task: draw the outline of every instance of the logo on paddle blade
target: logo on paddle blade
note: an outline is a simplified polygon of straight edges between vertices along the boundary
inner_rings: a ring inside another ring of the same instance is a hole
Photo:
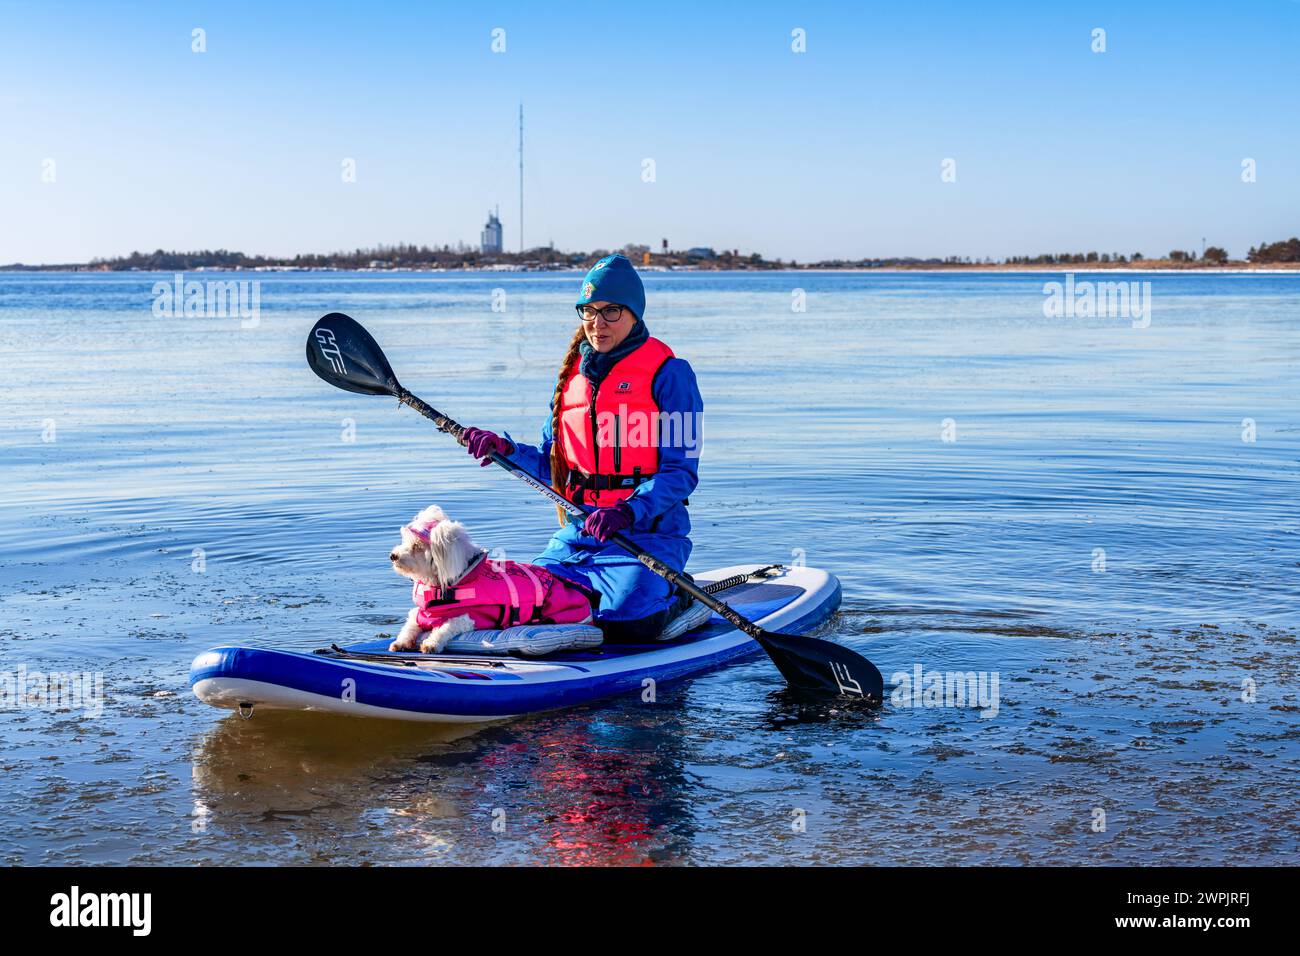
[[[860,696],[864,696],[860,683],[851,677],[847,669],[842,663],[835,661],[830,661],[831,670],[841,693],[851,693]]]
[[[328,360],[334,372],[340,375],[346,374],[346,370],[343,362],[341,353],[331,330],[324,328],[316,329],[315,335],[321,355]]]

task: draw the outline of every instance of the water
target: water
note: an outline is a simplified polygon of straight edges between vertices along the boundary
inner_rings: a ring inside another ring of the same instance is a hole
[[[884,672],[977,671],[999,676],[998,713],[889,703],[876,714],[798,705],[764,657],[661,690],[657,705],[622,699],[469,731],[267,712],[245,722],[202,705],[187,690],[188,662],[208,646],[251,642],[301,648],[395,632],[410,594],[385,561],[399,525],[429,502],[466,522],[479,542],[525,560],[540,551],[555,522],[551,505],[495,469],[480,469],[426,421],[392,401],[334,391],[305,369],[304,335],[324,311],[345,310],[373,330],[406,386],[457,420],[535,438],[571,328],[575,275],[261,275],[261,319],[154,317],[152,284],[169,275],[0,274],[0,484],[0,671],[99,671],[107,694],[101,717],[33,708],[0,712],[0,860],[9,863],[1160,863],[1293,864],[1300,860],[1298,707],[1300,527],[1295,505],[1300,446],[1300,276],[1151,275],[1152,320],[1044,318],[1043,274],[649,274],[650,327],[695,366],[708,411],[691,570],[748,561],[807,561],[841,577],[845,603],[823,632],[869,656]],[[791,312],[795,289],[806,290],[807,312]]]

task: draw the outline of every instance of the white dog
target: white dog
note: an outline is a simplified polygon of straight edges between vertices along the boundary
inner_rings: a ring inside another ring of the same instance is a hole
[[[390,650],[441,653],[453,638],[477,629],[504,629],[523,624],[573,624],[591,622],[595,595],[541,567],[505,560],[486,560],[486,552],[474,544],[464,526],[448,519],[440,507],[430,505],[401,530],[402,543],[389,555],[396,573],[413,581],[413,607]]]
[[[443,510],[435,505],[422,510],[410,524],[401,529],[402,543],[389,554],[396,573],[415,582],[412,595],[417,595],[421,585],[439,588],[456,582],[481,552],[473,543],[463,525],[447,520]],[[474,619],[467,613],[452,617],[432,629],[421,628],[420,619],[422,608],[417,605],[411,609],[401,630],[390,646],[389,651],[419,651],[438,654],[453,637],[475,629]]]

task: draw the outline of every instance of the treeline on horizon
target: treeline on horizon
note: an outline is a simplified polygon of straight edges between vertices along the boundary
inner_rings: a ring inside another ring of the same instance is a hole
[[[427,268],[470,269],[496,265],[525,265],[543,268],[585,268],[613,250],[600,249],[589,252],[563,252],[550,247],[538,247],[522,253],[484,253],[466,245],[433,247],[408,243],[342,252],[296,255],[291,258],[248,255],[242,252],[225,250],[133,252],[125,257],[96,258],[85,264],[28,266],[18,263],[0,268],[55,270],[71,268],[116,271],[182,272],[195,269],[318,268],[352,269],[381,268]],[[942,258],[903,257],[824,260],[803,264],[802,268],[875,268],[895,266],[928,266],[1130,264],[1158,262],[1226,264],[1232,261],[1224,248],[1209,245],[1200,256],[1193,250],[1171,250],[1164,259],[1147,259],[1140,251],[1131,254],[1087,252],[1013,256],[1000,260],[953,256]],[[742,255],[736,250],[693,249],[687,252],[671,251],[650,254],[650,264],[662,266],[694,266],[713,269],[770,269],[802,267],[797,261],[767,260],[757,253]],[[1300,263],[1300,237],[1251,247],[1245,261],[1252,264]],[[650,251],[649,246],[629,244],[620,249],[639,266]]]
[[[1198,256],[1195,251],[1171,250],[1164,260],[1149,260],[1139,251],[1126,256],[1120,253],[1100,253],[1095,252],[1046,254],[1033,257],[1009,257],[1004,261],[1009,264],[1030,264],[1037,265],[1098,263],[1103,264],[1129,264],[1150,261],[1197,262]],[[1228,253],[1223,248],[1210,246],[1204,250],[1201,260],[1213,264],[1221,264],[1230,261]]]
[[[249,268],[287,266],[306,268],[334,267],[351,269],[366,268],[377,261],[387,265],[460,267],[465,264],[485,264],[526,258],[516,254],[484,254],[470,248],[436,247],[408,244],[399,244],[320,254],[299,254],[290,258],[258,255],[251,256],[241,252],[224,250],[185,252],[157,250],[151,253],[133,252],[129,256],[91,260],[90,268],[137,269],[144,271],[182,271],[199,267]],[[566,264],[584,257],[580,254],[565,254],[546,247],[530,251],[525,257],[540,264]]]
[[[296,255],[291,258],[256,256],[225,250],[186,252],[157,250],[151,253],[134,252],[124,257],[91,260],[88,268],[137,269],[141,271],[183,271],[200,267],[217,268],[238,268],[279,267],[359,269],[373,267],[418,267],[468,268],[500,264],[523,264],[555,268],[588,266],[613,251],[623,251],[638,265],[650,247],[629,244],[621,250],[596,250],[589,252],[563,252],[550,247],[538,247],[522,252],[485,253],[463,245],[434,247],[408,244],[357,249],[350,252]],[[742,256],[735,250],[710,251],[709,257],[693,252],[670,252],[652,256],[655,264],[687,264],[705,261],[725,263],[724,268],[775,267],[780,263],[768,263],[757,254]]]
[[[1148,261],[1141,253],[1134,253],[1128,256],[1118,253],[1064,253],[1031,257],[1007,257],[1006,264],[1037,265],[1096,263],[1137,263]],[[1275,243],[1261,243],[1259,247],[1252,246],[1249,250],[1245,261],[1254,264],[1300,262],[1300,239],[1293,238]],[[1226,250],[1216,246],[1207,246],[1199,260],[1216,266],[1232,261]],[[1171,250],[1163,261],[1180,262],[1198,262],[1198,254],[1193,250]]]

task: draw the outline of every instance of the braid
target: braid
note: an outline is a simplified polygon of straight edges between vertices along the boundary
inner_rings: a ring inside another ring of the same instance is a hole
[[[565,494],[569,470],[563,450],[561,424],[562,395],[570,373],[579,357],[581,344],[585,339],[585,332],[580,324],[569,345],[561,365],[552,402],[552,429],[553,441],[550,453],[550,460],[553,489],[563,495]],[[564,527],[567,522],[567,512],[557,503],[556,510],[560,526]]]

